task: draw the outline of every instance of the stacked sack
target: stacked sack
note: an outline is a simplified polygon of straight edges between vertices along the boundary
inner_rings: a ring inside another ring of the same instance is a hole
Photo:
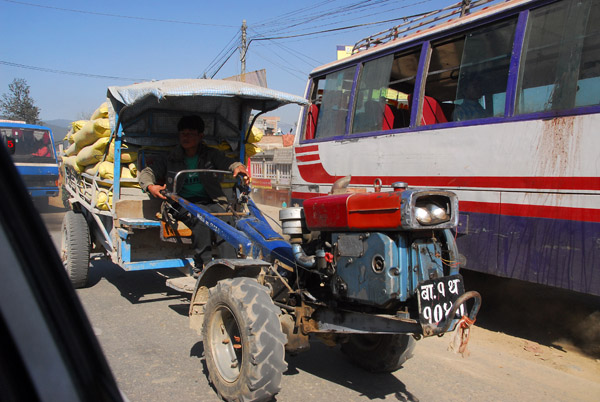
[[[248,137],[248,141],[245,145],[245,157],[247,158],[252,156],[262,151],[256,144],[261,140],[263,136],[263,132],[259,128],[253,127]],[[218,149],[222,151],[229,157],[237,160],[239,158],[239,154],[233,151],[229,143],[224,141],[217,145],[208,145],[214,148]]]
[[[263,131],[256,127],[253,127],[248,137],[248,141],[245,145],[245,157],[248,158],[262,151],[256,144],[261,140],[263,136]],[[207,145],[220,150],[224,152],[226,156],[238,160],[239,158],[239,153],[233,151],[229,143],[224,141],[217,145]],[[228,182],[226,178],[221,184],[221,188],[230,188],[234,186],[234,181]]]
[[[82,120],[71,122],[71,129],[65,138],[72,144],[65,151],[63,158],[63,163],[71,167],[78,173],[84,172],[94,176],[98,175],[102,179],[112,180],[114,176],[114,141],[110,141],[111,134],[108,113],[108,103],[103,103],[92,115],[90,120]],[[121,178],[135,178],[137,174],[137,167],[135,163],[137,159],[137,152],[128,149],[124,144],[121,153]],[[96,206],[103,210],[109,210],[112,203],[112,192],[103,189],[98,195]],[[139,187],[138,183],[123,183],[123,186]],[[107,147],[110,142],[107,152]]]

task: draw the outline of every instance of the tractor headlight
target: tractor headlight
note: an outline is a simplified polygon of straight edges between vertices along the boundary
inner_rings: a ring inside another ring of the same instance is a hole
[[[415,208],[415,216],[417,221],[422,225],[426,226],[431,225],[435,225],[446,222],[450,220],[450,216],[445,208],[429,200],[425,199],[417,201]]]

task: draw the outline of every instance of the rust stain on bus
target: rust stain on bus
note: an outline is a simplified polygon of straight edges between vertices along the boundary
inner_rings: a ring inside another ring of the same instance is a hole
[[[581,127],[577,124],[576,117],[561,117],[548,120],[542,122],[542,132],[536,149],[538,154],[539,165],[539,169],[537,173],[540,176],[568,176],[573,174],[576,169],[575,164],[579,163],[579,159],[577,155],[580,149]]]

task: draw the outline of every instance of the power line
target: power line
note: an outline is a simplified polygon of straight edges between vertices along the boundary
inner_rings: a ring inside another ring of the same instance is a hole
[[[375,25],[409,19],[415,17],[427,14],[428,12],[423,13],[415,14],[414,15],[391,19],[375,22],[359,24],[348,26],[340,27],[312,32],[292,35],[277,36],[271,37],[260,37],[251,39],[250,41],[259,41],[268,40],[285,39],[301,37],[321,34],[326,33],[334,32],[368,26]]]
[[[278,29],[270,30],[270,32],[279,32],[310,23],[314,23],[318,21],[335,19],[331,24],[345,20],[349,14],[359,12],[361,8],[366,8],[381,7],[382,4],[377,3],[385,3],[391,0],[379,0],[375,2],[372,0],[367,0],[344,5],[341,7],[331,8],[323,10],[319,10],[319,8],[333,2],[332,1],[318,4],[314,7],[307,9],[300,9],[309,11],[309,12],[299,16],[283,27],[279,26]],[[255,28],[267,25],[265,24],[261,24],[254,26]],[[285,14],[280,18],[286,18]],[[292,11],[289,15],[294,15]],[[322,22],[320,27],[323,27]]]
[[[266,57],[262,54],[256,51],[254,51],[255,54],[285,71],[289,74],[297,78],[302,81],[306,81],[307,74],[300,76],[297,75],[293,72],[298,72],[302,74],[304,74],[304,73],[298,70],[293,70],[288,67],[274,61],[273,60]]]
[[[171,20],[150,18],[143,17],[122,15],[89,11],[74,9],[56,7],[24,2],[11,0],[0,0],[5,2],[34,7],[49,9],[68,12],[109,17],[131,19],[145,21],[180,24],[204,26],[224,27],[231,28],[237,28],[237,26],[217,24],[210,24],[195,22],[175,20]]]
[[[223,48],[213,59],[205,69],[203,73],[197,77],[203,76],[209,76],[208,72],[215,67],[225,58],[229,59],[231,56],[231,52],[236,50],[238,48],[237,41],[240,36],[240,32],[236,32],[236,33],[230,40]]]
[[[95,74],[84,73],[59,70],[41,67],[21,64],[4,61],[0,60],[0,64],[20,68],[34,70],[38,71],[69,75],[86,77],[107,79],[122,80],[137,82],[146,81],[150,81],[150,79],[144,78],[131,78],[112,76],[99,75]]]
[[[210,78],[214,78],[214,77],[227,62],[236,51],[237,49],[237,47],[233,47],[230,52],[226,59],[223,62],[216,70],[214,73],[210,74]]]
[[[278,32],[282,37],[286,32],[287,36],[305,32],[318,27],[323,28],[344,22],[360,20],[377,15],[394,13],[400,10],[424,4],[434,0],[419,0],[421,1],[407,0],[394,1],[386,0],[369,0],[349,4],[341,7],[318,10],[318,7],[323,6],[333,1],[318,4],[309,9],[312,13],[303,15],[287,24],[283,25],[279,24],[273,29],[263,30],[262,36],[274,36]],[[251,27],[256,30],[269,24],[268,21],[260,24],[256,24]],[[394,20],[383,21],[372,23],[374,25]],[[291,15],[306,9],[301,9],[294,12],[287,13]],[[401,18],[410,18],[410,16],[406,16]],[[305,25],[312,25],[309,28]],[[405,5],[397,6],[402,3]],[[286,14],[280,17],[284,18]],[[294,30],[293,27],[298,28]]]

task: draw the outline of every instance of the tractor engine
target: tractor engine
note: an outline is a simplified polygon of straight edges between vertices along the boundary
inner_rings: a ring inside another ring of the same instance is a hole
[[[408,189],[403,186],[392,192],[348,193],[318,197],[306,200],[302,208],[288,208],[280,211],[280,217],[284,234],[289,235],[298,268],[297,272],[302,285],[312,293],[350,304],[368,305],[381,309],[393,308],[411,298],[421,282],[458,273],[458,254],[450,228],[456,227],[458,220],[458,199],[451,191]]]

